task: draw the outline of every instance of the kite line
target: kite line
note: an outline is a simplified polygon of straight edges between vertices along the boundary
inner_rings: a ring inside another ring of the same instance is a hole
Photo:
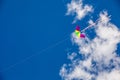
[[[16,66],[17,65],[21,64],[35,56],[39,55],[40,54],[41,54],[47,50],[51,49],[61,44],[70,38],[67,36],[69,35],[68,33],[65,37],[65,39],[59,41],[54,44],[47,47],[38,52],[27,57],[26,58],[19,61],[14,64],[11,65],[1,71],[0,72],[8,71],[10,69]],[[83,32],[84,32],[88,29],[96,24],[98,20],[97,19],[94,23],[88,26],[82,30],[80,31]],[[67,38],[66,39],[66,37],[67,37]]]
[[[1,71],[0,72],[8,71],[10,69],[16,66],[17,65],[21,64],[30,59],[33,57],[34,57],[46,51],[47,50],[51,49],[59,45],[69,39],[68,35],[67,34],[67,38],[64,39],[59,41],[52,45],[48,46],[48,47],[43,49],[35,54],[33,54],[27,57],[26,58],[19,61],[14,64],[13,64],[6,68]]]

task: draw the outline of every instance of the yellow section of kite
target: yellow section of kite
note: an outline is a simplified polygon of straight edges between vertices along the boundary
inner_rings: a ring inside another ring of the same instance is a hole
[[[80,37],[80,33],[81,35],[80,31],[76,30],[75,29],[75,33],[77,37]]]

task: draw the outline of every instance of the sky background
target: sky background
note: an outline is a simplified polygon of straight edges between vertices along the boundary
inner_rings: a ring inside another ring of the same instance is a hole
[[[70,34],[74,31],[75,25],[79,24],[83,30],[88,24],[86,22],[89,18],[90,17],[85,17],[82,21],[78,21],[74,24],[72,24],[73,18],[72,16],[67,16],[65,15],[67,10],[66,4],[70,2],[70,0],[51,0],[53,1],[47,0],[0,0],[0,38],[1,36],[0,43],[0,80],[61,80],[61,76],[60,78],[59,73],[61,67],[64,63],[69,62],[67,59],[67,53],[75,49],[72,45],[70,38]],[[119,24],[120,18],[119,19],[120,9],[120,1],[118,0],[94,0],[96,1],[90,0],[83,0],[84,3],[90,4],[94,7],[95,11],[92,15],[94,17],[93,20],[94,20],[99,17],[98,16],[99,12],[102,10],[107,10],[107,11],[111,17],[111,22],[113,23],[120,28],[120,22]],[[62,40],[67,39],[65,38],[69,38],[69,39],[68,39],[62,43],[54,47],[50,47],[50,45],[53,45]],[[34,55],[32,54],[39,54],[35,56],[34,56],[27,60],[23,62],[20,61],[25,59],[29,56]],[[39,52],[42,50],[48,48],[48,49],[43,52]],[[17,62],[18,64],[12,67],[9,66],[16,64]],[[120,46],[118,52],[120,52]],[[92,32],[90,35],[93,36]]]

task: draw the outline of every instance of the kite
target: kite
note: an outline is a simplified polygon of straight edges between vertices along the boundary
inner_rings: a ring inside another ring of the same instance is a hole
[[[77,26],[76,25],[75,34],[78,38],[85,38],[85,35],[80,32],[80,28],[81,27]]]
[[[99,20],[98,18],[95,22],[91,22],[89,26],[88,26],[82,30],[80,32],[80,27],[78,26],[76,26],[75,32],[74,32],[77,37],[80,38],[85,38],[85,35],[83,34],[81,34],[90,28],[96,25]]]

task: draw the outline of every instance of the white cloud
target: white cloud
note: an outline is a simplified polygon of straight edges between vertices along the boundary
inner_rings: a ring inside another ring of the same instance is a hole
[[[70,54],[68,54],[68,59],[73,60],[75,56],[76,58],[77,54],[73,52],[70,56]]]
[[[115,69],[110,72],[103,72],[99,73],[98,78],[97,76],[96,80],[119,80],[120,78],[120,70],[117,70]]]
[[[88,5],[83,5],[83,4],[82,0],[72,0],[71,3],[67,4],[67,11],[66,15],[74,15],[75,17],[74,21],[72,22],[74,23],[78,20],[80,20],[85,17],[88,13],[93,11],[92,6]]]
[[[117,56],[116,52],[117,48],[117,44],[120,43],[120,32],[118,28],[114,24],[110,22],[110,16],[108,16],[107,12],[101,12],[99,16],[100,17],[94,27],[95,27],[95,31],[96,35],[94,39],[90,40],[89,37],[86,37],[86,39],[80,39],[75,36],[73,32],[72,37],[72,42],[78,45],[79,47],[79,54],[77,55],[81,55],[81,53],[84,57],[84,59],[82,60],[74,57],[73,53],[72,55],[70,57],[72,58],[72,60],[71,64],[64,64],[66,65],[62,67],[60,73],[61,77],[65,80],[94,80],[92,79],[99,80],[119,80],[120,78],[120,57]],[[73,57],[71,57],[72,56],[73,54]]]

